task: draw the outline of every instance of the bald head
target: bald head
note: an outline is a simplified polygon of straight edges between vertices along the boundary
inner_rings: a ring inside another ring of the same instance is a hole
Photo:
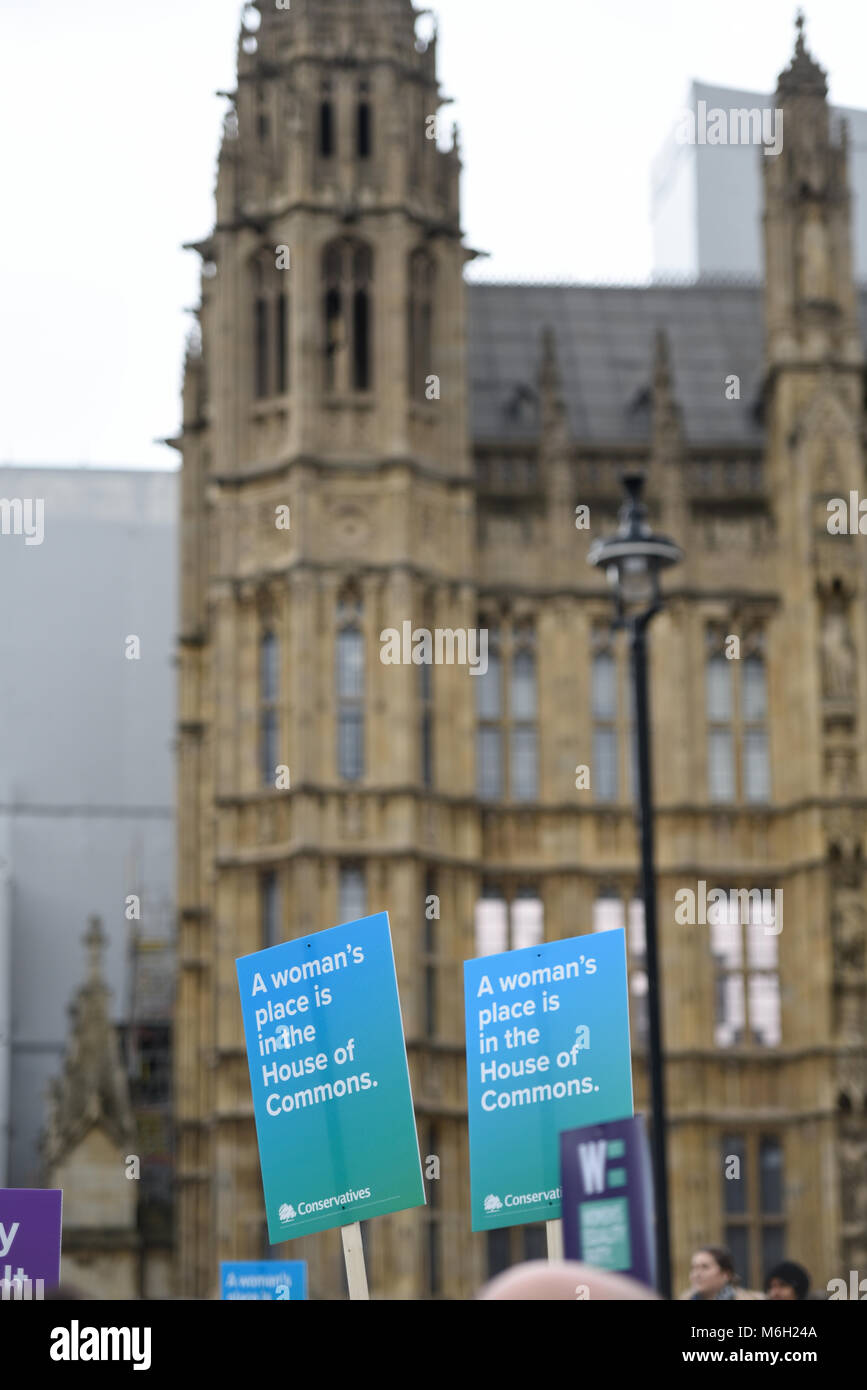
[[[614,1301],[656,1299],[657,1295],[650,1289],[622,1275],[601,1270],[577,1262],[540,1260],[521,1264],[496,1277],[480,1290],[477,1298],[485,1300],[527,1301],[534,1300],[557,1301]]]

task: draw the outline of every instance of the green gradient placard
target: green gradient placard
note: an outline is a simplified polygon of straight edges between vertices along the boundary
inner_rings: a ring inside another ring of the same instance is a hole
[[[625,939],[623,928],[539,945],[464,962],[472,1221],[474,1231],[560,1218],[561,1214],[559,1135],[561,1131],[632,1116],[633,1107]]]
[[[237,966],[270,1242],[276,1242],[424,1204],[425,1200],[388,915],[381,913],[237,959]]]

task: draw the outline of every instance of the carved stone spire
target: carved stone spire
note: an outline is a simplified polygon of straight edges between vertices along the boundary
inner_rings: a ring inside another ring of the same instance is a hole
[[[100,1125],[115,1144],[125,1148],[135,1132],[126,1074],[122,1065],[116,1032],[109,1015],[109,990],[102,975],[102,954],[105,938],[99,917],[92,916],[83,940],[87,950],[87,979],[77,992],[69,1010],[71,1027],[63,1075],[52,1085],[50,1117],[44,1143],[44,1157],[49,1169],[55,1167],[81,1140],[94,1125]]]
[[[812,94],[824,99],[827,93],[827,85],[826,74],[806,48],[804,33],[805,21],[803,11],[799,9],[796,20],[797,36],[793,58],[788,68],[781,73],[778,80],[778,95],[783,96],[805,94]]]
[[[540,425],[543,449],[548,454],[568,446],[569,434],[567,413],[563,396],[561,374],[557,358],[556,339],[552,327],[546,326],[542,333],[542,353],[539,377]]]
[[[559,573],[568,562],[567,557],[574,551],[575,529],[572,452],[568,416],[565,403],[554,332],[550,325],[543,329],[538,388],[540,429],[539,450],[540,473],[544,481],[548,519],[548,542],[552,567]]]
[[[682,417],[675,395],[667,332],[660,328],[655,335],[652,410],[653,457],[662,461],[673,451],[677,451],[682,441]]]
[[[845,136],[831,126],[825,73],[805,47],[802,17],[799,13],[797,38],[792,62],[779,76],[775,101],[782,138],[780,153],[762,158],[765,191],[766,333],[770,365],[844,357],[854,369],[860,369],[862,356],[852,264],[851,241],[851,206]]]
[[[664,329],[658,328],[654,344],[652,399],[651,450],[649,470],[649,488],[660,497],[662,509],[661,518],[665,530],[678,539],[686,535],[688,527],[684,435],[681,410],[677,402],[668,335]]]

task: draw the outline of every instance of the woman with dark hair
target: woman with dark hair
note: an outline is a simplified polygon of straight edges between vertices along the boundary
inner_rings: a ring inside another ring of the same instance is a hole
[[[783,1261],[768,1272],[765,1283],[765,1293],[770,1300],[784,1300],[791,1301],[807,1299],[810,1285],[810,1276],[804,1267],[792,1261]]]
[[[692,1258],[690,1272],[691,1292],[683,1296],[695,1300],[738,1300],[763,1298],[761,1294],[740,1288],[730,1251],[720,1246],[708,1245],[697,1250]]]

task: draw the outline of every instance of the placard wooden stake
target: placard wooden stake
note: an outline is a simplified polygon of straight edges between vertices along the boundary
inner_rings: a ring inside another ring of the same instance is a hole
[[[357,1222],[350,1225],[341,1227],[341,1231],[350,1299],[369,1300],[369,1295],[360,1224]]]
[[[563,1237],[562,1220],[546,1221],[548,1256],[549,1261],[561,1261],[563,1257]]]

